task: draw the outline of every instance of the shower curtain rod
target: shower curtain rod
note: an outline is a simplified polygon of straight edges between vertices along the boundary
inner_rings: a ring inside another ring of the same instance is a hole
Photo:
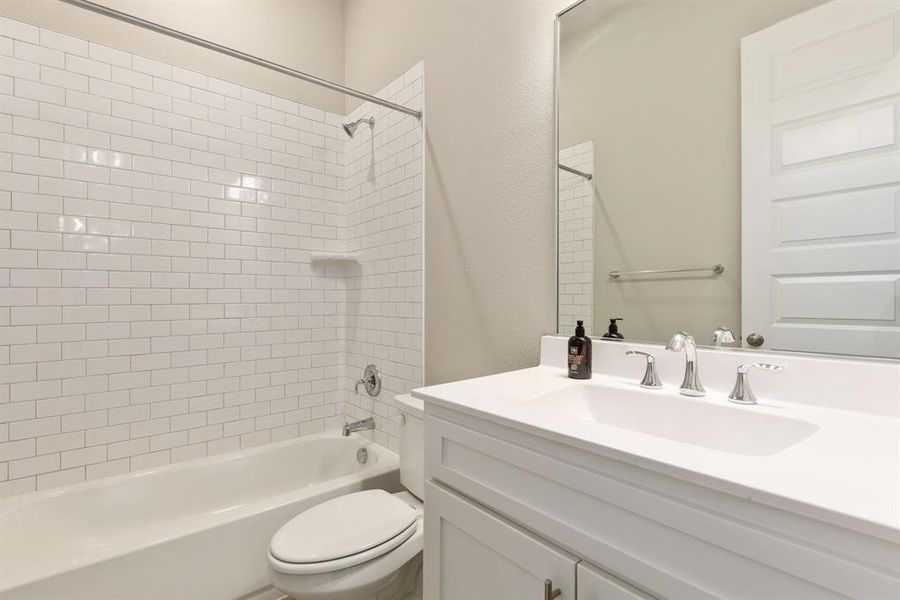
[[[420,120],[423,115],[422,111],[406,107],[345,86],[239,51],[132,15],[86,0],[59,0],[65,3],[140,27],[253,64],[300,79],[307,82],[372,103],[413,116]]]
[[[559,163],[558,165],[559,169],[569,172],[582,177],[589,181],[592,180],[593,175],[589,173],[581,171],[565,165]]]

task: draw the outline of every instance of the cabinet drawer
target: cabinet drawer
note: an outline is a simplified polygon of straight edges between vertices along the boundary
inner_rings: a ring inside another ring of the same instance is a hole
[[[628,581],[635,581],[654,596],[670,599],[781,598],[821,600],[846,597],[891,598],[898,588],[898,579],[855,562],[851,558],[779,533],[727,515],[672,494],[673,484],[658,490],[645,485],[650,478],[630,475],[638,468],[570,448],[467,415],[429,407],[426,413],[426,476],[457,490],[511,520]],[[724,502],[747,504],[744,500],[728,497]]]
[[[545,600],[545,580],[550,580],[552,588],[561,590],[557,600],[575,600],[575,573],[576,559],[571,555],[532,535],[466,499],[429,481],[425,493],[425,549],[426,563],[424,577],[425,597],[434,600]]]

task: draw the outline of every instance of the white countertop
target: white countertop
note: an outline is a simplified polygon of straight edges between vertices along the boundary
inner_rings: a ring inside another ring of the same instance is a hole
[[[757,406],[734,406],[738,409],[796,418],[815,424],[819,431],[781,451],[767,456],[746,456],[706,448],[634,431],[561,416],[536,415],[523,400],[544,393],[584,384],[627,390],[638,389],[633,377],[625,378],[596,373],[591,381],[571,380],[563,367],[547,365],[413,390],[413,396],[426,400],[426,414],[430,403],[475,415],[546,438],[764,504],[900,543],[900,418],[822,407],[804,403],[778,402],[762,398]],[[725,396],[715,391],[693,402],[727,403]],[[676,387],[667,384],[664,389],[651,392],[679,398]]]

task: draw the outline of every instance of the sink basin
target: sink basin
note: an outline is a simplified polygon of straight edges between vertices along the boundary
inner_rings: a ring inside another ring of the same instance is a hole
[[[716,400],[688,398],[668,392],[637,389],[631,390],[591,384],[584,384],[538,395],[523,401],[524,407],[541,419],[571,419],[624,429],[673,441],[730,453],[751,456],[766,456],[775,454],[799,442],[813,434],[819,427],[806,421],[764,412],[754,412],[754,407],[731,407],[723,397],[721,404],[715,404]]]

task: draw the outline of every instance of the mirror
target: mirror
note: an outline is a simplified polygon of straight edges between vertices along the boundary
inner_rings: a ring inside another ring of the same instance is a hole
[[[584,0],[558,15],[558,333],[571,336],[576,320],[584,320],[589,333],[598,338],[608,331],[609,319],[620,318],[619,331],[628,340],[664,343],[678,330],[692,332],[699,344],[900,359],[900,59],[895,41],[900,35],[900,3],[875,0],[844,2],[816,0]]]

